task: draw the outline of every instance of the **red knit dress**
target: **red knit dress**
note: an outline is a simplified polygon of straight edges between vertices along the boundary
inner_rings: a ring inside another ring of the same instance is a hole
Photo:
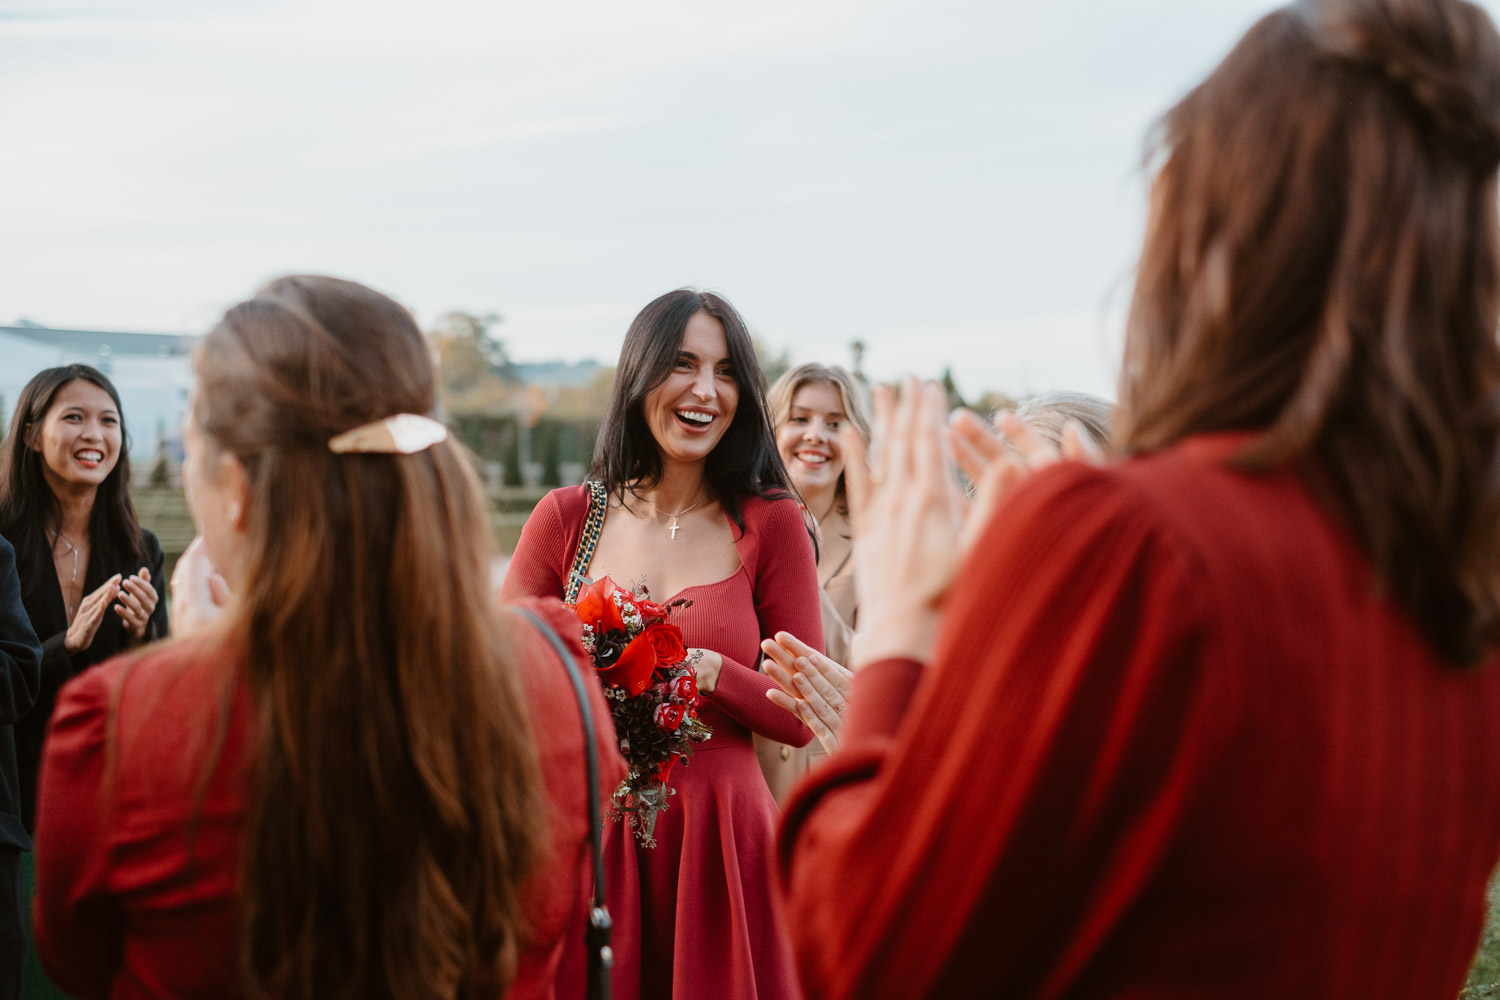
[[[255,740],[249,690],[241,686],[232,704],[222,749],[214,749],[215,716],[225,682],[233,682],[242,653],[192,638],[152,648],[138,659],[122,656],[80,675],[63,689],[50,728],[40,783],[35,943],[48,972],[61,987],[78,996],[136,1000],[239,996],[234,930],[245,805],[245,781]],[[548,829],[545,859],[523,886],[521,901],[530,932],[507,1000],[552,1000],[565,939],[581,938],[584,921],[582,890],[589,883],[583,723],[569,675],[546,639],[515,617],[518,655],[543,777]],[[613,750],[614,732],[603,696],[590,692],[603,783],[619,782],[625,768]],[[574,617],[555,602],[525,602],[557,631],[581,661],[584,655],[570,627]],[[198,809],[199,781],[217,752],[217,761]],[[189,821],[196,815],[196,840],[188,844]],[[110,747],[111,713],[117,729]]]
[[[688,646],[719,651],[725,662],[714,693],[705,696],[699,714],[714,730],[709,742],[697,745],[690,763],[673,768],[669,782],[677,792],[656,822],[656,848],[639,847],[621,822],[605,821],[608,898],[614,920],[615,1000],[725,998],[775,1000],[800,997],[790,949],[773,900],[773,842],[778,813],[754,755],[751,731],[800,747],[811,739],[811,731],[764,696],[774,682],[757,670],[760,640],[784,629],[822,649],[817,573],[811,542],[795,501],[743,499],[744,530],[735,534],[741,569],[722,581],[681,591],[694,605],[676,615]],[[573,486],[548,493],[527,522],[505,580],[501,597],[510,601],[524,595],[561,596],[587,510],[587,489]],[[582,950],[564,962],[564,972],[583,973]],[[582,995],[576,985],[559,983],[559,996]]]
[[[1481,935],[1486,882],[1500,849],[1500,670],[1460,670],[1439,661],[1405,614],[1378,594],[1369,561],[1290,471],[1251,477],[1223,466],[1235,437],[1209,437],[1103,471],[1067,464],[1040,473],[995,515],[953,589],[932,663],[876,662],[856,676],[841,750],[800,788],[787,810],[780,857],[804,983],[815,998],[1328,998],[1452,1000]]]

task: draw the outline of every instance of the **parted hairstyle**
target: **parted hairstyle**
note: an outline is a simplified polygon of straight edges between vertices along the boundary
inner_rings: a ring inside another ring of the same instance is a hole
[[[1088,435],[1094,444],[1104,447],[1110,443],[1115,407],[1109,401],[1082,391],[1065,390],[1038,394],[1022,398],[1009,411],[1030,429],[1055,447],[1062,447],[1065,427],[1069,421],[1076,422]]]
[[[1367,551],[1381,587],[1410,614],[1431,645],[1453,663],[1475,663],[1497,639],[1496,575],[1500,533],[1500,377],[1496,172],[1500,159],[1500,40],[1487,14],[1465,0],[1306,0],[1267,15],[1248,32],[1216,70],[1163,118],[1154,145],[1159,169],[1126,337],[1120,442],[1128,451],[1148,453],[1196,432],[1235,429],[1255,431],[1236,461],[1251,470],[1292,461]]]
[[[814,363],[806,363],[789,369],[772,386],[767,396],[773,429],[778,430],[790,419],[791,409],[797,392],[806,384],[821,383],[831,385],[839,395],[845,418],[855,427],[868,444],[872,439],[871,419],[865,393],[848,370],[840,366],[830,366]],[[841,472],[836,488],[838,501],[843,503],[845,495],[845,478]]]
[[[355,427],[403,412],[431,414],[439,399],[427,344],[409,313],[386,296],[345,280],[298,276],[280,279],[230,310],[196,349],[195,413],[212,455],[227,450],[242,462],[249,476],[247,554],[235,628],[243,644],[257,737],[245,824],[237,934],[246,990],[251,998],[472,998],[501,996],[514,976],[525,932],[517,888],[540,857],[543,815],[539,771],[511,644],[490,585],[491,532],[482,491],[467,455],[451,440],[412,455],[331,453],[328,439]]]
[[[727,300],[711,292],[681,289],[664,294],[651,302],[633,320],[622,346],[611,397],[595,448],[591,477],[601,481],[612,495],[620,496],[653,486],[661,480],[662,464],[658,446],[643,413],[646,396],[669,377],[681,351],[686,325],[691,317],[701,311],[719,320],[724,329],[731,368],[740,394],[730,426],[706,460],[705,478],[715,496],[740,528],[744,525],[739,500],[747,495],[769,498],[797,495],[776,447],[767,410],[765,378],[743,319]]]
[[[43,457],[33,446],[60,389],[79,379],[95,384],[109,395],[119,416],[121,442],[115,466],[98,487],[89,520],[90,559],[112,569],[140,566],[144,558],[144,540],[130,495],[129,439],[123,407],[114,384],[102,373],[88,365],[75,364],[43,370],[29,380],[19,395],[0,452],[0,532],[16,550],[17,568],[27,602],[32,603],[52,565],[48,532],[58,527],[61,513],[58,500],[44,476]]]

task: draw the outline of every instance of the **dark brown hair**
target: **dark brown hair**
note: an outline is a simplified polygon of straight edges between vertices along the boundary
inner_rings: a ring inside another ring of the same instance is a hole
[[[330,453],[329,438],[392,414],[433,412],[438,394],[427,346],[412,317],[392,300],[355,283],[320,277],[288,277],[231,309],[197,349],[195,415],[209,443],[238,457],[248,472],[250,489],[243,591],[236,597],[257,735],[244,837],[239,948],[249,996],[281,999],[498,997],[514,978],[523,931],[517,887],[539,857],[542,818],[538,768],[519,681],[489,581],[490,531],[484,497],[467,456],[451,441],[411,455]]]
[[[45,477],[42,456],[33,446],[59,391],[77,379],[90,382],[109,395],[119,416],[121,442],[116,464],[98,487],[89,519],[90,560],[111,569],[140,566],[144,559],[144,539],[130,495],[129,439],[123,407],[114,384],[102,373],[88,365],[74,364],[42,370],[29,380],[19,395],[0,452],[0,532],[16,550],[17,568],[28,604],[36,601],[52,564],[47,530],[56,528],[61,515],[58,501]]]
[[[1487,14],[1465,0],[1309,0],[1270,14],[1253,27],[1215,71],[1164,117],[1155,146],[1160,165],[1127,335],[1119,442],[1134,453],[1162,448],[1192,433],[1230,429],[1255,431],[1236,461],[1248,470],[1294,462],[1367,550],[1379,580],[1441,654],[1455,663],[1474,663],[1497,638],[1496,558],[1500,540],[1500,372],[1496,176],[1500,155],[1500,41]]]
[[[775,444],[766,402],[766,382],[745,323],[729,301],[713,293],[681,288],[658,297],[641,310],[631,324],[623,343],[606,416],[597,440],[591,474],[616,496],[658,483],[662,470],[660,450],[643,413],[646,396],[669,377],[680,353],[688,320],[700,311],[717,319],[724,328],[729,360],[740,391],[732,423],[706,460],[704,478],[729,515],[743,529],[740,500],[748,495],[772,498],[796,495]]]

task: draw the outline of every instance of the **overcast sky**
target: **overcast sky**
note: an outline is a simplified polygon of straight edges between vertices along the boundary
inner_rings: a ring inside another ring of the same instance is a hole
[[[964,390],[1080,388],[1112,395],[1122,323],[1143,214],[1142,141],[1153,119],[1221,58],[1238,35],[1273,5],[1245,0],[1149,0],[712,3],[282,0],[0,0],[0,324],[22,316],[53,326],[198,332],[276,273],[311,270],[355,278],[396,296],[427,322],[451,308],[503,314],[499,332],[518,359],[614,357],[630,318],[657,293],[688,284],[723,290],[767,342],[803,360],[847,361],[850,340],[864,339],[873,376],[954,369]]]

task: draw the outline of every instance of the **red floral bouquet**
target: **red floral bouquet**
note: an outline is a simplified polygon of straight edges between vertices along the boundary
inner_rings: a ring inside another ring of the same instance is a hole
[[[681,599],[664,606],[651,601],[643,584],[628,592],[605,577],[580,591],[572,608],[582,624],[582,643],[591,657],[610,705],[620,748],[630,771],[612,795],[611,817],[625,819],[643,846],[655,847],[654,829],[657,815],[667,808],[667,798],[675,792],[666,783],[673,765],[691,756],[693,743],[708,740],[712,731],[698,717],[694,659],[689,657],[680,629],[669,620],[673,612],[692,603]]]

